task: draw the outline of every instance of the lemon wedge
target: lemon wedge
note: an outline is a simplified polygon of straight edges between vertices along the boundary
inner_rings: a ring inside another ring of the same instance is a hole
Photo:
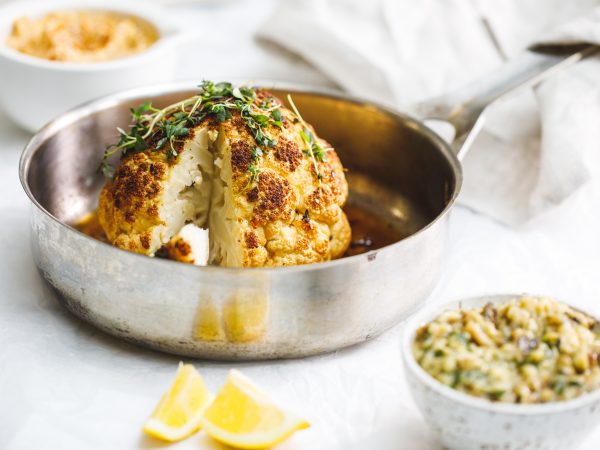
[[[200,374],[192,365],[180,363],[176,376],[169,389],[163,396],[152,414],[143,427],[143,431],[152,436],[170,442],[178,441],[198,431],[203,413],[214,397],[207,389]]]
[[[201,421],[203,430],[214,439],[236,448],[247,449],[258,449],[269,448],[283,441],[292,435],[295,431],[309,427],[307,422],[297,418],[273,404],[266,394],[261,391],[247,378],[236,370],[232,370],[223,386],[212,403],[205,411]]]

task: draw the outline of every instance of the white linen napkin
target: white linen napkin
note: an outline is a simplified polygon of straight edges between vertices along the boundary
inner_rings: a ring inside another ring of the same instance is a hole
[[[565,42],[582,41],[600,43],[600,0],[499,0],[492,2],[488,0],[379,0],[283,0],[259,33],[259,37],[276,43],[300,55],[347,91],[404,109],[417,102],[449,92],[499,66],[504,60],[537,41]],[[486,124],[464,161],[465,183],[460,202],[508,224],[518,224],[564,200],[586,182],[595,171],[600,172],[600,58],[590,58],[545,82],[533,91],[523,92],[490,107],[486,113]]]

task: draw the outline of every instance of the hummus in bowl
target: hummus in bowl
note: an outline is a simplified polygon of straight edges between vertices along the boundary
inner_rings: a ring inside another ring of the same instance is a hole
[[[182,44],[198,37],[195,32],[181,29],[171,17],[167,8],[153,3],[123,0],[90,0],[83,5],[78,0],[17,1],[0,6],[0,71],[4,83],[0,87],[0,107],[17,123],[29,131],[35,131],[47,122],[67,110],[85,102],[117,91],[170,81],[174,78]]]
[[[6,41],[7,45],[24,54],[52,61],[75,62],[100,62],[125,57],[146,50],[158,40],[159,34],[157,29],[147,21],[137,16],[109,11],[81,10],[66,10],[64,11],[53,11],[37,18],[23,16],[14,21],[11,32]]]

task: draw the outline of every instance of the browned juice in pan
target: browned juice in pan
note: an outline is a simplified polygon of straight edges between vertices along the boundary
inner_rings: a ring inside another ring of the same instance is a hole
[[[352,242],[343,256],[353,256],[384,247],[400,240],[404,237],[401,233],[390,224],[357,205],[345,205],[344,210],[350,223],[352,230]],[[93,212],[86,215],[77,222],[74,226],[77,230],[91,237],[104,242],[108,242],[103,230],[99,222],[97,212]]]

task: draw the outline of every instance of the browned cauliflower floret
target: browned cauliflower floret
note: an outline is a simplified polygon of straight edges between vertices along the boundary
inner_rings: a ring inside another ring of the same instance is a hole
[[[265,123],[261,131],[272,140],[269,146],[257,145],[256,129],[251,127],[239,108],[232,108],[224,121],[208,115],[191,129],[184,139],[178,140],[177,156],[167,160],[164,151],[157,151],[156,141],[145,150],[129,153],[123,157],[113,180],[107,183],[100,196],[99,217],[108,238],[114,245],[136,252],[152,255],[168,243],[186,223],[209,228],[210,263],[224,266],[241,267],[282,266],[325,261],[342,256],[350,241],[352,232],[342,207],[346,200],[348,189],[342,165],[334,149],[297,116],[266,91],[257,91],[251,106],[262,115],[261,108],[268,108],[267,113],[277,108],[277,123]],[[321,153],[315,157],[312,148]]]

